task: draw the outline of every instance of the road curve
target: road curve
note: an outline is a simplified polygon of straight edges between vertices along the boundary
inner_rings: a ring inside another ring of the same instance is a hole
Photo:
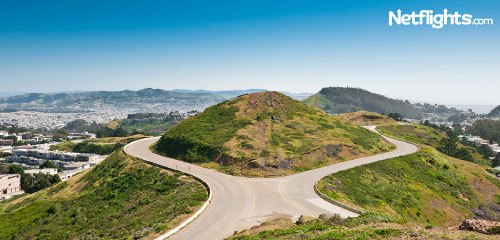
[[[124,150],[128,154],[159,166],[184,172],[197,177],[208,185],[212,193],[212,200],[206,209],[197,219],[174,235],[169,239],[222,239],[230,236],[236,231],[247,229],[271,218],[278,216],[284,216],[296,219],[301,215],[316,217],[322,214],[339,214],[344,217],[357,216],[357,214],[346,209],[333,205],[319,197],[314,191],[314,184],[324,177],[336,172],[379,161],[416,152],[418,148],[414,145],[386,137],[385,139],[396,146],[396,149],[390,152],[359,158],[288,176],[276,178],[247,178],[228,175],[209,169],[152,153],[149,148],[153,144],[158,141],[159,137],[137,140],[127,145]],[[375,127],[371,125],[368,129],[375,131]]]

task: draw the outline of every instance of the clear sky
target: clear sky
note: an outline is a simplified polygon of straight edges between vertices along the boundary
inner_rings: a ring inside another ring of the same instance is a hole
[[[44,1],[4,0],[0,5],[0,92],[44,92],[78,90],[108,90],[139,89],[149,87],[168,89],[180,88],[193,89],[229,89],[262,88],[295,92],[315,92],[326,86],[347,86],[360,87],[392,97],[449,104],[500,104],[500,0],[327,0],[303,0],[271,1],[267,0],[229,1],[148,1],[60,0]],[[388,12],[400,9],[406,12],[428,9],[439,12],[445,9],[496,20],[493,26],[447,26],[439,31],[427,26],[388,26]]]

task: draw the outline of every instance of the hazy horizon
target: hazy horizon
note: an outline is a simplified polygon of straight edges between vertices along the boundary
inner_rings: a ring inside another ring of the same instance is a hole
[[[412,99],[382,94],[383,95],[390,98],[400,100],[407,100],[413,103],[422,103],[445,105],[449,107],[455,107],[459,109],[466,110],[471,107],[478,107],[474,109],[476,113],[487,113],[495,107],[500,104],[483,104],[473,103],[455,104],[451,103],[439,102],[428,101],[424,99]],[[47,92],[40,91],[30,92],[5,92],[0,90],[0,98],[4,98],[30,93],[46,93],[48,94],[65,93],[92,92],[93,91],[123,91],[127,90],[136,91],[146,88],[140,88],[138,89],[111,89],[89,90],[66,90]],[[236,89],[189,89],[185,88],[179,89],[170,89],[156,88],[169,91],[181,90],[196,91],[236,91],[249,90],[262,89],[260,88]],[[294,94],[314,94],[320,91],[319,90],[315,92],[294,92],[284,91],[277,89],[263,89],[261,90],[273,91],[286,92]],[[328,86],[331,87],[343,87],[341,86]],[[369,89],[361,88],[369,91]],[[381,94],[376,92],[372,93]]]
[[[436,1],[426,0],[394,1],[371,0],[367,1],[316,1],[294,0],[283,2],[255,1],[225,1],[218,4],[207,1],[178,2],[160,1],[76,1],[56,1],[54,5],[36,1],[20,2],[12,1],[4,3],[0,11],[0,85],[1,92],[44,92],[140,89],[144,88],[179,89],[205,89],[210,90],[259,88],[291,92],[316,92],[327,86],[358,87],[393,98],[452,104],[500,105],[500,57],[500,32],[498,26],[448,26],[439,30],[423,26],[403,26],[389,27],[387,23],[387,11],[417,11],[426,9],[458,11],[500,20],[500,2],[492,0],[470,2],[451,0]]]

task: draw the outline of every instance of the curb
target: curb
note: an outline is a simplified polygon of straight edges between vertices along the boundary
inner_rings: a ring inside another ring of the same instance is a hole
[[[364,213],[365,211],[356,208],[345,204],[331,198],[326,195],[318,190],[317,185],[320,180],[315,182],[314,186],[314,190],[316,194],[324,200],[342,208],[346,209],[355,213],[360,214]],[[368,128],[371,126],[362,126],[365,128],[378,134],[384,138],[384,139],[388,138],[386,136],[380,133],[377,129],[378,126],[374,126],[376,127],[372,129]],[[394,139],[408,143],[415,146],[418,150],[416,151],[421,150],[420,145],[408,142],[405,141],[400,139],[394,138]],[[402,155],[404,156],[408,155],[407,153],[406,155]]]
[[[314,189],[315,193],[319,196],[324,200],[342,208],[346,209],[352,212],[359,214],[363,214],[364,212],[364,211],[353,207],[340,202],[329,197],[317,189],[317,183],[320,181],[316,181],[314,185]]]
[[[212,193],[210,190],[209,195],[209,196],[207,200],[199,210],[193,215],[189,218],[173,229],[172,229],[168,232],[155,239],[157,240],[162,240],[166,239],[179,231],[185,227],[201,215],[201,213],[203,213],[208,206],[211,201],[212,197]]]
[[[200,216],[206,209],[209,205],[212,199],[212,191],[211,191],[209,186],[206,182],[195,176],[191,174],[174,169],[164,166],[158,164],[141,158],[138,158],[139,159],[146,163],[163,169],[167,169],[176,172],[180,172],[186,175],[190,176],[194,178],[203,185],[204,185],[207,190],[209,194],[209,197],[198,211],[197,211],[190,217],[176,227],[170,230],[166,233],[154,239],[159,240],[163,240],[168,238],[178,232]],[[125,150],[129,145],[135,142],[139,141],[143,141],[149,138],[144,138],[146,139],[141,139],[130,143],[123,147],[123,149],[124,153],[130,156]],[[137,158],[133,156],[131,157]]]

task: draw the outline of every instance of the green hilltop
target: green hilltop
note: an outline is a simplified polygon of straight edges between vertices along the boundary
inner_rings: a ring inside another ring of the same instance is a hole
[[[422,113],[408,102],[392,99],[379,94],[373,93],[363,89],[357,88],[329,87],[319,90],[321,91],[304,100],[305,103],[318,107],[329,113],[337,114],[364,110],[383,114],[398,113],[402,115],[403,117],[408,118],[418,119],[422,117]]]
[[[162,154],[189,162],[199,164],[232,174],[251,176],[272,176],[289,174],[323,166],[333,163],[388,150],[392,147],[380,138],[380,136],[360,127],[349,124],[327,114],[316,108],[297,101],[278,92],[259,92],[240,96],[234,99],[220,103],[207,109],[202,113],[181,122],[166,132],[156,146],[156,150]]]

